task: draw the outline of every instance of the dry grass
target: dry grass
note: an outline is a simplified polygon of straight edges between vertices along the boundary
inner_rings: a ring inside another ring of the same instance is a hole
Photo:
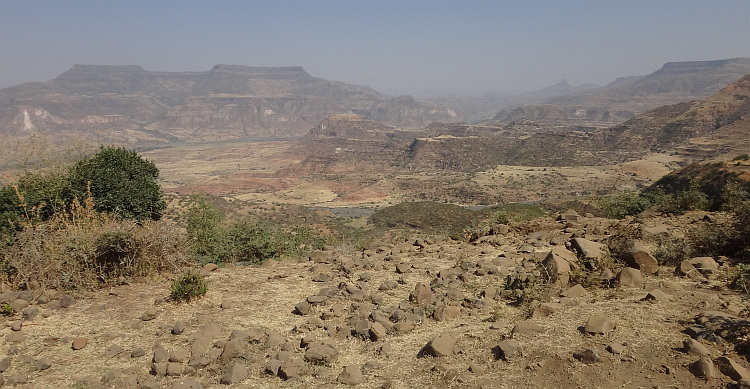
[[[49,317],[36,319],[23,327],[28,339],[18,346],[12,345],[2,337],[0,345],[5,351],[17,346],[20,354],[36,359],[44,357],[52,359],[54,367],[44,372],[36,372],[31,363],[18,363],[18,355],[5,375],[20,373],[30,376],[29,384],[36,388],[70,387],[78,378],[99,381],[108,371],[134,370],[142,380],[149,379],[150,358],[157,343],[169,350],[188,346],[205,323],[216,322],[223,327],[217,341],[226,340],[232,330],[266,330],[278,332],[294,344],[306,336],[334,341],[340,354],[339,359],[330,365],[315,367],[316,374],[303,376],[306,387],[337,386],[336,379],[344,366],[377,361],[377,367],[366,372],[361,388],[451,388],[477,387],[504,388],[575,387],[587,388],[606,387],[723,387],[727,383],[720,379],[707,384],[693,377],[684,366],[693,360],[677,350],[685,336],[681,332],[700,310],[719,308],[705,303],[698,293],[692,293],[696,283],[680,279],[670,279],[686,290],[679,292],[671,291],[670,301],[650,303],[640,301],[649,289],[657,286],[661,279],[647,278],[645,289],[592,289],[588,295],[576,299],[580,305],[567,307],[546,318],[532,319],[545,329],[536,335],[512,335],[524,345],[524,355],[505,361],[495,359],[492,349],[498,342],[511,336],[511,329],[520,319],[519,310],[502,300],[491,300],[474,314],[465,309],[460,317],[441,322],[430,319],[404,335],[389,334],[384,341],[374,342],[357,338],[331,339],[323,327],[304,334],[294,330],[333,305],[333,301],[314,306],[309,316],[292,315],[293,306],[324,287],[336,288],[339,282],[358,283],[361,272],[371,273],[368,295],[374,293],[382,281],[401,279],[405,282],[393,290],[382,292],[384,308],[398,304],[407,299],[416,282],[430,284],[436,273],[468,260],[480,263],[497,262],[498,254],[511,250],[517,242],[510,237],[509,246],[473,245],[432,238],[437,242],[421,251],[414,250],[396,254],[415,267],[404,275],[395,273],[395,262],[383,261],[384,270],[358,270],[349,274],[332,269],[333,280],[326,283],[310,282],[312,262],[290,260],[257,266],[221,268],[208,276],[208,291],[205,296],[185,304],[162,302],[169,294],[169,279],[157,277],[149,282],[113,287],[106,293],[93,294],[67,309],[47,310]],[[259,345],[251,345],[250,376],[237,387],[277,388],[300,386],[263,373],[263,368],[270,352]],[[444,358],[417,358],[419,351],[428,341],[443,333],[449,333],[457,339],[455,354]],[[579,329],[593,315],[605,315],[616,320],[617,328],[611,334],[594,336],[583,334]],[[501,287],[501,276],[470,276],[463,285],[463,294],[474,297],[486,286]],[[605,361],[599,364],[586,365],[573,359],[572,353],[587,347],[595,348]],[[197,379],[206,387],[219,387],[220,371],[199,372]],[[90,337],[89,346],[77,352],[70,349],[70,341],[77,336]],[[625,354],[618,356],[605,352],[605,344],[627,342]],[[519,264],[520,259],[504,258],[498,266],[502,274],[507,274]],[[154,307],[158,313],[156,320],[140,321],[140,313]],[[123,346],[123,353],[104,358],[105,349],[114,344]],[[172,335],[170,331],[176,321],[184,322],[187,329],[183,335]],[[341,324],[353,312],[353,301],[343,300],[347,308],[343,318],[329,322]],[[146,357],[130,358],[130,352],[138,346],[146,351]],[[501,329],[491,330],[487,319],[499,317]],[[349,248],[344,258],[353,260],[362,254]],[[179,378],[160,378],[162,387],[168,387]],[[468,367],[473,364],[485,369],[483,373],[468,373]],[[670,375],[658,372],[662,365],[668,365],[675,371]],[[388,354],[379,353],[382,345],[391,345]],[[711,346],[719,353],[732,351],[727,348]],[[740,300],[731,294],[723,298],[727,301]],[[446,290],[436,283],[435,289],[438,294]],[[304,350],[296,350],[295,356],[301,358]]]

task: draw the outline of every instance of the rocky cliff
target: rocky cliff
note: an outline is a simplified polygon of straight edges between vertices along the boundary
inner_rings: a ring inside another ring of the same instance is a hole
[[[385,124],[400,127],[421,127],[435,121],[459,121],[462,117],[452,110],[430,102],[419,101],[407,96],[393,98],[366,87],[312,77],[300,67],[269,68],[225,65],[218,65],[206,72],[152,72],[137,66],[77,65],[49,82],[24,84],[0,90],[0,134],[17,135],[33,129],[42,129],[56,135],[81,136],[97,141],[138,144],[161,143],[173,141],[215,140],[255,137],[300,136],[327,117],[338,113],[354,113],[379,120]]]
[[[517,108],[512,107],[502,110],[493,118],[493,122],[504,124],[524,119],[547,125],[580,125],[604,127],[621,123],[649,110],[665,105],[677,104],[681,102],[705,98],[717,92],[725,86],[750,72],[750,57],[708,61],[671,62],[664,64],[662,68],[646,76],[628,77],[620,78],[606,86],[547,99],[543,105],[528,105]]]

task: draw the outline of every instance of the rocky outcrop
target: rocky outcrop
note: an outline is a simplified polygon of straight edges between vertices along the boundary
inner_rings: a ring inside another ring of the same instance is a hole
[[[43,129],[54,134],[84,136],[104,142],[147,144],[181,141],[236,139],[252,137],[300,136],[327,117],[335,114],[352,113],[374,118],[386,124],[405,128],[422,127],[434,121],[458,121],[462,119],[456,112],[432,102],[419,101],[407,96],[393,98],[366,87],[312,77],[300,67],[271,68],[225,65],[217,65],[208,72],[154,72],[135,66],[77,65],[47,83],[30,83],[0,90],[0,133],[16,135],[35,129]]]

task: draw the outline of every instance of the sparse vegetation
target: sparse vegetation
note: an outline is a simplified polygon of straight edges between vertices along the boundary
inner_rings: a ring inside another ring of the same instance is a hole
[[[211,262],[218,263],[241,263],[246,264],[261,263],[269,259],[287,256],[298,256],[307,245],[314,246],[320,242],[319,238],[313,236],[309,227],[296,226],[285,228],[266,220],[248,216],[241,217],[236,220],[228,220],[225,214],[215,205],[209,201],[210,196],[201,193],[192,197],[185,216],[188,238],[188,244],[196,260],[202,264]]]
[[[41,287],[62,290],[90,290],[116,281],[118,277],[147,276],[162,271],[171,271],[185,264],[186,258],[181,248],[182,238],[175,228],[162,223],[150,221],[139,223],[132,221],[111,219],[94,208],[93,201],[90,197],[82,204],[74,201],[71,210],[58,212],[45,223],[27,224],[13,236],[13,240],[4,247],[1,259],[3,272],[3,281],[15,288]]]
[[[195,271],[188,271],[183,273],[172,281],[170,288],[170,298],[172,301],[183,302],[189,302],[196,298],[204,295],[207,291],[207,282],[202,273]]]

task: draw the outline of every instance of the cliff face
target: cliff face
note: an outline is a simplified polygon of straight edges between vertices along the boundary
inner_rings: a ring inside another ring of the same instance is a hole
[[[85,137],[102,142],[145,144],[176,141],[213,140],[259,137],[300,136],[327,117],[338,113],[354,113],[379,120],[385,124],[400,127],[420,127],[434,121],[461,121],[461,116],[434,103],[417,101],[409,97],[392,98],[365,86],[359,86],[313,77],[299,67],[270,68],[224,65],[218,65],[206,72],[151,72],[137,66],[77,65],[47,83],[30,83],[0,90],[0,133],[15,135],[31,129],[43,129],[55,134]]]
[[[494,122],[506,124],[515,121],[525,119],[548,125],[580,125],[604,127],[622,123],[642,113],[661,106],[675,104],[686,101],[706,98],[724,87],[750,72],[750,57],[709,61],[671,62],[664,64],[662,68],[646,76],[621,78],[606,86],[548,99],[545,105],[534,105],[500,111],[493,119]]]

